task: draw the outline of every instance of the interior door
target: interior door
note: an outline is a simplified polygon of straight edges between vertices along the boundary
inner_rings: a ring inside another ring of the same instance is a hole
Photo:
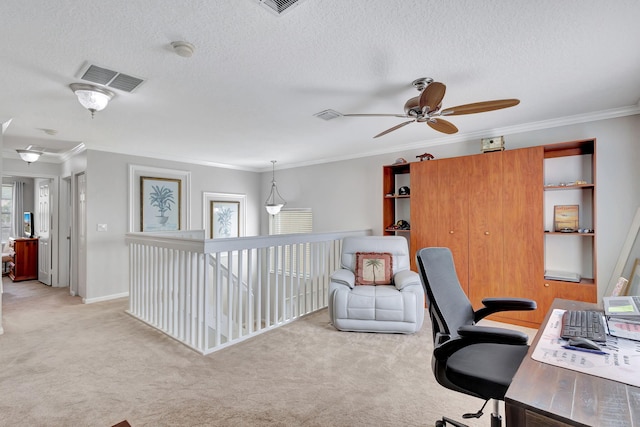
[[[71,270],[75,280],[74,289],[80,297],[86,298],[87,294],[86,285],[86,176],[83,172],[76,176],[76,193],[75,197],[76,203],[75,230],[77,251],[74,255],[77,262],[76,268]]]
[[[59,193],[59,211],[58,246],[59,257],[58,266],[58,286],[63,287],[70,287],[71,250],[71,223],[72,219],[71,202],[71,177],[62,178]]]
[[[52,183],[51,179],[38,179],[34,181],[37,183],[37,214],[36,212],[37,222],[36,227],[38,239],[38,280],[43,283],[50,286],[52,285],[52,273],[51,269],[52,263],[52,255],[51,251],[52,241],[51,230],[52,218],[51,203]]]

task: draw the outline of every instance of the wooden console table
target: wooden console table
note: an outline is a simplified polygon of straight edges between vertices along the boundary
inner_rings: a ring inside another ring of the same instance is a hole
[[[505,396],[505,413],[507,426],[611,426],[615,425],[640,426],[640,388],[615,381],[594,376],[536,361],[531,356],[549,319],[553,309],[580,310],[599,309],[595,304],[559,299],[555,299],[532,344],[528,354],[516,374]]]

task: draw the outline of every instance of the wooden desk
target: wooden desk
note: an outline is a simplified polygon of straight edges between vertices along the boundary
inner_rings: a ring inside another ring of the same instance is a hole
[[[572,310],[599,309],[595,304],[556,299],[547,314],[532,344],[528,354],[516,374],[505,396],[505,418],[508,426],[640,426],[640,388],[618,382],[539,362],[530,357],[533,352],[554,308]]]

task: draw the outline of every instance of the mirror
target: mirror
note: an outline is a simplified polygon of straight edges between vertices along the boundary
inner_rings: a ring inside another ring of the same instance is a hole
[[[636,264],[636,259],[640,259],[640,239],[638,239],[638,233],[640,230],[640,208],[638,208],[629,230],[627,237],[622,247],[620,254],[607,288],[604,295],[609,296],[613,290],[618,279],[621,276],[629,279],[628,295],[640,295],[639,280],[632,280],[631,275],[633,272],[636,276],[639,273],[637,268],[633,271]]]

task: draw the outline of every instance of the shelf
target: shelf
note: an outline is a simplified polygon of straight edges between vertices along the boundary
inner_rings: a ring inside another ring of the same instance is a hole
[[[550,283],[564,285],[589,285],[593,286],[594,284],[594,279],[590,278],[581,278],[580,282],[563,281],[547,279],[543,278],[544,282],[546,283]]]
[[[552,185],[544,186],[544,191],[568,190],[585,189],[594,189],[596,185],[592,184],[580,184],[576,185],[567,185],[563,186],[557,185]]]
[[[406,199],[410,198],[410,195],[395,195],[393,196],[385,195],[384,198],[389,199]]]
[[[384,230],[387,232],[410,232],[410,229],[392,229],[388,228]]]
[[[569,232],[555,232],[545,231],[544,234],[547,235],[553,235],[574,236],[587,237],[591,236],[591,237],[595,236],[595,233],[589,233]]]
[[[386,165],[382,167],[387,168],[391,168],[394,172],[396,174],[400,174],[409,173],[410,171],[410,163],[406,162],[408,163],[402,163],[390,165]]]

